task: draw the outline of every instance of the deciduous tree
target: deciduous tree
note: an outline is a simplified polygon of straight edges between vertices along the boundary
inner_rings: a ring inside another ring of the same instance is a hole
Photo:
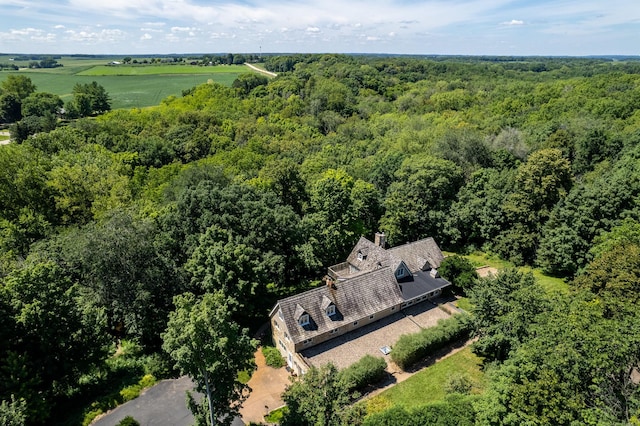
[[[283,393],[282,397],[288,408],[281,422],[282,426],[337,426],[342,424],[341,420],[344,409],[349,402],[348,385],[342,382],[337,368],[330,363],[319,368],[312,367],[300,378],[289,385]]]
[[[203,404],[206,404],[209,415],[210,425],[230,425],[248,392],[248,387],[237,380],[238,372],[252,369],[254,365],[253,356],[257,343],[247,335],[247,330],[243,330],[231,320],[231,311],[228,301],[221,292],[205,294],[200,301],[193,294],[187,293],[174,298],[176,310],[170,314],[167,329],[163,336],[163,348],[173,359],[183,374],[188,374],[196,384],[196,390],[204,394]]]

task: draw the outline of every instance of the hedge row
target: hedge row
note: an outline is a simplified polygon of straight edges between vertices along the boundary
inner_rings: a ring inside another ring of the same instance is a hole
[[[446,426],[452,425],[459,426],[471,426],[475,425],[476,412],[473,403],[476,397],[472,396],[458,395],[452,395],[440,402],[429,404],[413,409],[407,409],[400,406],[396,406],[385,411],[368,415],[363,422],[363,426],[413,426],[417,425]]]
[[[399,367],[405,370],[412,365],[430,355],[435,351],[454,341],[468,337],[472,328],[471,322],[467,314],[458,314],[447,319],[439,321],[437,326],[425,329],[413,334],[402,335],[392,349],[391,358]]]
[[[380,382],[385,377],[385,369],[387,365],[384,359],[380,357],[375,357],[371,355],[366,355],[359,360],[359,361],[340,371],[341,379],[346,385],[350,391],[361,390],[370,385]]]

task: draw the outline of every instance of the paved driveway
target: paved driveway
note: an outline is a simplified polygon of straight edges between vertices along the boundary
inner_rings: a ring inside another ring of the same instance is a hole
[[[92,426],[116,426],[125,416],[131,416],[143,426],[191,426],[195,420],[186,405],[186,390],[193,390],[193,384],[189,377],[184,376],[178,379],[164,380],[148,389],[137,398],[122,405],[109,412],[92,423]],[[233,426],[244,426],[243,422],[239,419],[235,419]]]
[[[389,364],[390,356],[384,356],[380,350],[381,347],[394,345],[402,334],[415,333],[424,328],[435,326],[438,320],[447,318],[451,315],[428,301],[426,301],[394,314],[373,323],[303,351],[302,354],[311,365],[318,367],[330,362],[340,369],[345,368],[358,361],[366,354],[384,358]]]

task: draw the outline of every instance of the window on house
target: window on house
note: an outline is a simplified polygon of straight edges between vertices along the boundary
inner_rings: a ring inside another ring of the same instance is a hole
[[[333,329],[328,333],[333,334],[334,334],[338,332],[338,329]]]
[[[361,252],[358,252],[357,257],[358,260],[361,261],[363,260],[363,256]]]
[[[285,332],[284,336],[287,341],[291,341],[290,340],[289,336],[287,332]]]
[[[394,306],[392,306],[391,309],[391,311],[395,311],[396,307]]]
[[[311,339],[307,339],[303,341],[303,343],[305,346],[310,344],[311,342],[312,344],[312,339],[310,338]]]
[[[356,322],[353,322],[353,326],[357,326],[358,325],[358,321],[354,321]]]
[[[284,320],[284,318],[283,313],[281,309],[279,309],[278,314],[279,318]]]
[[[278,340],[279,345],[284,349],[286,350],[286,348],[284,344],[281,340]]]
[[[304,326],[309,324],[310,322],[309,316],[308,314],[305,314],[301,315],[298,321],[299,323],[299,325]]]
[[[397,278],[401,278],[405,276],[405,269],[403,267],[396,269],[396,276]]]
[[[374,319],[374,315],[370,315],[369,317],[370,321],[372,319]]]
[[[328,316],[332,316],[335,315],[336,312],[335,305],[331,304],[326,309],[326,313]]]
[[[274,325],[277,330],[280,330],[280,327],[277,321],[274,321],[273,325],[274,323]]]

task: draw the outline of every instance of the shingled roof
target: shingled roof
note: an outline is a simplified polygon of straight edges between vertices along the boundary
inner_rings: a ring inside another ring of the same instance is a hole
[[[439,267],[441,262],[445,258],[432,237],[389,249],[385,249],[379,246],[365,238],[361,237],[349,255],[346,262],[330,268],[333,271],[341,278],[348,278],[377,269],[387,266],[398,266],[402,260],[412,273],[422,270],[426,270]]]
[[[421,240],[399,246],[386,250],[391,256],[401,259],[405,262],[412,272],[434,268],[439,268],[444,256],[433,238],[429,237]]]
[[[329,276],[334,279],[333,284],[316,288],[278,301],[272,312],[272,316],[280,308],[290,339],[297,344],[343,326],[379,313],[408,301],[448,286],[449,282],[437,276],[435,269],[429,273],[429,269],[438,268],[444,257],[432,237],[386,250],[381,246],[361,237],[349,255],[347,261],[329,268]],[[305,314],[309,315],[309,322],[301,325],[298,320]],[[410,272],[395,275],[403,263]],[[328,307],[335,304],[335,313],[328,316]]]
[[[275,309],[281,309],[290,337],[294,343],[299,343],[328,331],[370,316],[403,302],[403,298],[394,278],[394,272],[388,266],[352,278],[346,281],[338,282],[335,287],[323,286],[278,301]],[[299,325],[295,317],[299,307],[310,316],[310,325],[303,326]],[[327,299],[336,306],[336,315],[328,316],[325,309],[329,304]]]

